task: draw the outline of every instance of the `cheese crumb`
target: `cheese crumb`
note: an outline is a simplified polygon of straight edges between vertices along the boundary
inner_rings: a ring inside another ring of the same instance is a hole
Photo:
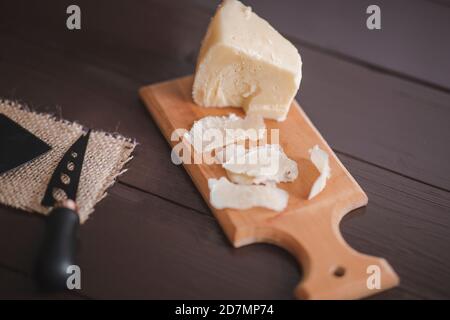
[[[245,146],[241,144],[231,144],[224,147],[217,150],[216,149],[215,157],[216,161],[220,164],[223,164],[237,158],[238,157],[245,155],[246,151]]]
[[[223,166],[227,171],[227,174],[231,181],[241,184],[262,184],[284,182],[289,182],[295,180],[298,175],[298,170],[297,163],[293,160],[289,159],[280,145],[272,144],[265,145],[251,148],[245,153],[241,151],[240,153],[234,152],[234,157],[229,157]]]
[[[214,208],[219,209],[229,208],[243,210],[255,207],[263,207],[280,212],[286,208],[289,196],[287,192],[273,185],[240,185],[232,183],[224,177],[219,178],[221,179],[209,179],[208,184],[210,191],[210,203]]]
[[[261,116],[253,115],[248,115],[244,118],[238,117],[236,114],[232,113],[228,116],[207,116],[195,122],[190,131],[185,137],[198,153],[209,152],[218,148],[244,140],[257,141],[263,138],[265,134],[265,124],[263,119]]]
[[[331,176],[331,170],[329,166],[329,157],[327,153],[319,148],[317,144],[311,149],[309,150],[310,154],[310,158],[313,163],[320,173],[319,177],[316,180],[313,185],[309,194],[308,199],[309,200],[316,196],[318,194],[325,188],[327,181]]]

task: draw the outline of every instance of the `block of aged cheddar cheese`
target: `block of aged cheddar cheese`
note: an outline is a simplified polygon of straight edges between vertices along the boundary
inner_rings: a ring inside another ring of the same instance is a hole
[[[258,114],[264,117],[281,121],[285,119],[292,101],[298,90],[301,79],[301,58],[296,48],[273,28],[269,23],[252,12],[252,9],[235,0],[225,0],[219,7],[209,26],[201,47],[198,58],[193,89],[193,99],[196,104],[207,107],[243,107],[247,114]]]

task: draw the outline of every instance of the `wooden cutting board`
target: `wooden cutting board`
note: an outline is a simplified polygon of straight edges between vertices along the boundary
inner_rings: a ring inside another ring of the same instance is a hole
[[[336,156],[295,100],[284,123],[265,119],[267,129],[279,128],[279,142],[287,155],[298,163],[299,176],[293,183],[282,183],[277,186],[289,192],[289,200],[287,208],[281,213],[262,208],[243,210],[226,209],[218,210],[209,205],[209,190],[207,182],[209,178],[217,178],[227,175],[221,165],[189,164],[184,165],[196,186],[218,220],[233,245],[237,247],[259,242],[266,242],[278,245],[288,250],[296,257],[303,267],[303,280],[295,289],[295,297],[307,299],[353,299],[365,297],[396,286],[400,282],[397,276],[386,260],[357,252],[346,243],[339,230],[339,224],[343,216],[354,209],[366,205],[368,201],[367,196]],[[193,77],[189,76],[170,81],[146,86],[140,89],[140,95],[167,140],[172,147],[180,141],[171,141],[171,134],[178,128],[190,129],[194,121],[206,116],[215,115],[226,115],[232,112],[240,116],[245,116],[241,108],[205,108],[197,106],[192,100],[191,94]],[[311,200],[307,200],[308,193],[319,173],[310,161],[308,150],[316,144],[330,155],[331,177],[322,193]]]

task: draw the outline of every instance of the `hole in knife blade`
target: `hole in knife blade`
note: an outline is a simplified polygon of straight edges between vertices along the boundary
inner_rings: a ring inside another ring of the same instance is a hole
[[[70,184],[70,178],[67,174],[63,173],[62,173],[60,177],[61,182],[66,185]]]
[[[75,152],[72,152],[71,155],[74,159],[75,158],[79,155]]]
[[[75,168],[75,164],[72,162],[68,162],[67,164],[67,168],[69,171],[73,171]]]
[[[60,202],[66,200],[68,198],[66,192],[63,190],[59,188],[53,188],[52,193],[52,195],[54,199],[56,202]]]

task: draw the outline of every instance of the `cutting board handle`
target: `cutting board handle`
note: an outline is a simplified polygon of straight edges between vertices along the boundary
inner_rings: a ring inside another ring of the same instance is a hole
[[[349,246],[343,238],[339,229],[339,223],[341,219],[349,210],[337,208],[328,212],[313,212],[309,217],[299,214],[290,215],[286,217],[275,218],[273,224],[269,224],[268,227],[247,230],[244,237],[240,237],[237,233],[234,243],[238,246],[258,242],[267,242],[276,244],[290,251],[298,260],[303,268],[303,281],[295,288],[295,296],[300,299],[359,299],[396,286],[399,282],[399,278],[385,259],[360,253]],[[290,223],[279,223],[276,219],[287,219]]]

